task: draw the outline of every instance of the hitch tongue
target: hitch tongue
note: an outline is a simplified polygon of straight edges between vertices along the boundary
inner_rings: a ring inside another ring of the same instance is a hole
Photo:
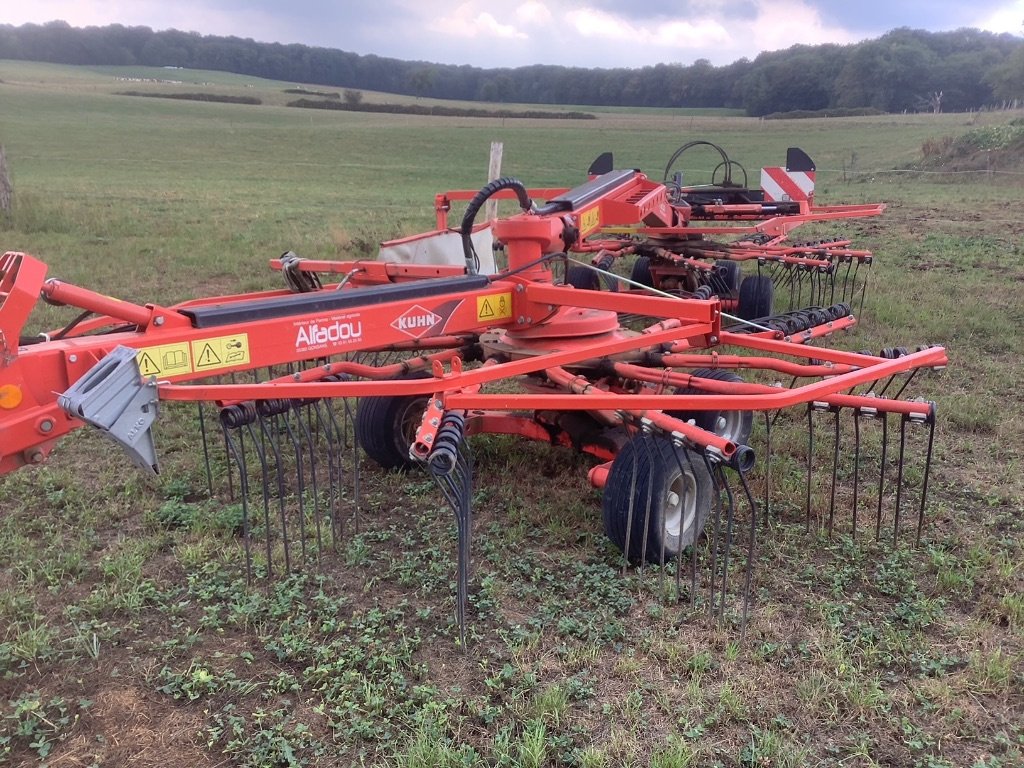
[[[158,413],[158,401],[155,378],[142,379],[136,360],[136,350],[122,346],[118,346],[64,393],[58,396],[58,405],[71,417],[80,419],[97,428],[124,448],[134,464],[154,474],[159,473],[151,427]]]

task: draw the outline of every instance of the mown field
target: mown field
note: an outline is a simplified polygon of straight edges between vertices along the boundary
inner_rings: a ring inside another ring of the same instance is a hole
[[[362,526],[319,564],[282,579],[245,586],[236,505],[207,495],[200,449],[180,411],[167,408],[160,479],[143,478],[111,445],[82,430],[63,441],[47,464],[0,480],[0,763],[65,765],[724,766],[1010,766],[1024,764],[1024,403],[1018,383],[1024,375],[1024,238],[1022,165],[1003,159],[987,173],[911,173],[924,142],[1011,120],[1020,114],[931,115],[769,122],[730,116],[596,111],[592,121],[464,119],[342,113],[284,108],[286,85],[213,73],[167,75],[264,100],[259,107],[114,96],[137,73],[0,62],[0,134],[16,195],[13,213],[0,219],[0,248],[30,252],[48,262],[51,275],[134,301],[168,303],[199,296],[278,286],[265,262],[288,249],[311,259],[374,253],[378,240],[431,228],[434,192],[485,184],[489,142],[504,141],[504,171],[532,186],[574,185],[602,150],[658,179],[671,152],[693,138],[713,140],[756,177],[759,166],[782,163],[787,146],[802,146],[817,162],[820,203],[887,201],[885,216],[808,233],[848,235],[877,254],[861,327],[828,343],[854,350],[939,342],[949,349],[949,370],[917,380],[909,394],[937,401],[939,417],[928,520],[920,546],[804,531],[798,472],[777,479],[777,518],[760,539],[750,621],[742,638],[734,616],[718,622],[662,597],[656,570],[622,573],[620,557],[603,536],[599,495],[585,480],[591,461],[567,451],[497,439],[479,439],[469,648],[459,647],[453,607],[454,524],[429,479],[365,467]],[[66,323],[66,312],[46,306],[32,321],[36,331]],[[687,180],[713,168],[715,155],[694,153]]]

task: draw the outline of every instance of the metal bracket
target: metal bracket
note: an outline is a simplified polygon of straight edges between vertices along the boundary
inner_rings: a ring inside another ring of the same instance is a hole
[[[159,473],[151,427],[158,414],[158,401],[155,376],[147,380],[141,376],[136,359],[137,351],[120,345],[95,365],[80,379],[58,398],[58,405],[69,415],[96,427],[123,447],[136,465],[154,474]]]

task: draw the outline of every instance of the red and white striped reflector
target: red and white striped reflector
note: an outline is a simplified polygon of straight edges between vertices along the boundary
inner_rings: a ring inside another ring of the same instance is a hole
[[[815,181],[815,171],[790,171],[781,167],[762,168],[761,177],[761,187],[764,192],[766,200],[775,202],[808,200],[813,197]]]

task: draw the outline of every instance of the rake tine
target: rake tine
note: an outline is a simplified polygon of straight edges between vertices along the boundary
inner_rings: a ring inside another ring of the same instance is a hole
[[[811,517],[812,474],[813,464],[814,436],[813,411],[813,404],[809,403],[807,408],[808,430],[807,467],[806,492],[805,521],[805,533],[809,533],[810,529]]]
[[[267,405],[263,405],[264,413],[259,422],[266,441],[273,453],[276,470],[278,503],[281,522],[282,540],[286,573],[291,572],[290,553],[290,548],[285,500],[285,490],[279,440],[278,414]],[[267,420],[269,414],[271,427],[268,431]],[[258,409],[262,406],[257,404]]]
[[[648,478],[643,530],[642,534],[641,553],[639,569],[641,577],[645,566],[651,514],[653,501],[653,472],[649,471]],[[649,466],[654,466],[652,445],[653,441],[649,432],[645,431],[642,443],[647,454],[648,458]]]
[[[317,560],[319,561],[323,551],[321,511],[320,510],[320,497],[317,476],[317,452],[310,423],[313,415],[309,407],[310,403],[295,402],[294,406],[298,422],[309,451],[309,472],[312,495],[311,499],[317,548]],[[305,419],[300,408],[305,408]]]
[[[315,413],[315,424],[318,437],[322,435],[323,440],[326,444],[327,456],[327,474],[328,490],[326,515],[327,513],[332,544],[332,549],[336,550],[335,531],[335,523],[337,504],[337,488],[335,442],[333,430],[330,423],[323,413],[323,408],[330,412],[330,407],[325,401],[315,401],[312,406]]]
[[[460,642],[465,649],[466,614],[468,605],[469,570],[471,553],[472,502],[472,460],[468,448],[462,449],[465,442],[463,417],[450,413],[443,421],[427,464],[429,470],[445,496],[456,518],[458,538],[456,616],[459,627]]]
[[[722,587],[718,618],[721,623],[724,619],[724,613],[727,591],[730,554],[733,535],[733,526],[735,518],[735,500],[722,465],[717,468],[720,481],[725,492],[727,502],[726,527],[722,565]]]
[[[337,486],[337,494],[332,516],[334,549],[337,549],[338,542],[344,540],[344,519],[341,513],[341,501],[344,476],[344,448],[346,443],[347,421],[344,429],[339,425],[333,399],[329,400],[325,407],[333,432],[336,438],[335,461],[335,470]]]
[[[681,593],[682,546],[680,552],[676,559],[675,578],[675,582],[677,602],[679,601]],[[681,441],[673,440],[672,445],[673,452],[680,474],[686,476],[679,453],[680,449],[685,450]],[[687,506],[686,499],[686,483],[683,483],[683,489],[682,508],[684,511],[684,519]],[[662,569],[664,564],[664,537],[662,537]],[[696,551],[696,532],[695,532],[692,550]],[[687,450],[687,459],[690,465],[692,473],[692,461]],[[681,540],[684,532],[681,524],[680,529],[680,538]],[[691,596],[693,592],[691,584]]]
[[[763,524],[766,529],[769,525],[770,516],[772,449],[771,434],[772,420],[767,410],[764,413],[766,440],[766,444],[764,491],[764,505],[765,513],[763,519]]]
[[[866,275],[861,284],[861,293],[858,311],[857,315],[862,317],[867,285],[868,285],[868,276]],[[857,271],[859,271],[860,264],[858,260]],[[852,289],[855,293],[855,284]],[[855,280],[856,278],[856,272],[855,274]]]
[[[233,410],[225,409],[221,411],[222,429],[229,454],[239,468],[239,488],[241,497],[243,532],[247,585],[252,583],[252,567],[249,517],[248,512],[248,473],[244,457],[244,446],[240,444],[242,440],[242,432],[238,433],[238,441],[233,439],[230,430],[240,427],[241,406],[233,406]]]
[[[906,426],[909,419],[906,415],[903,415],[900,421],[900,437],[897,472],[897,479],[896,494],[894,516],[894,526],[893,541],[894,547],[897,542],[900,528],[901,502],[904,471],[906,433]]]
[[[847,302],[848,291],[851,300],[855,296],[856,276],[856,270],[854,270],[854,274],[852,284],[850,278],[850,272],[853,270],[855,261],[857,270],[859,270],[859,261],[851,257],[847,263],[847,267],[844,278],[844,283],[842,297],[842,302]]]
[[[920,370],[916,368],[910,371],[903,384],[898,391],[892,398],[896,400],[900,399],[903,393],[914,379]]]
[[[856,541],[857,531],[858,495],[859,491],[859,469],[861,445],[860,424],[860,408],[855,408],[853,412],[854,420],[855,454],[854,460],[853,491],[852,530],[852,538]]]
[[[622,575],[626,575],[629,564],[630,547],[632,539],[632,529],[634,518],[637,476],[638,478],[637,451],[632,451],[632,470],[627,517]]]
[[[832,477],[830,501],[828,527],[828,536],[830,540],[833,532],[838,467],[840,444],[840,409],[834,406],[831,410],[834,412],[834,443],[833,460]]]
[[[208,443],[204,409],[202,401],[197,401],[198,411],[198,417],[201,435],[204,461],[209,498],[213,496],[213,482]]]
[[[915,541],[915,545],[919,545],[921,538],[923,528],[928,490],[929,477],[933,454],[933,445],[936,420],[934,416],[934,404],[928,418],[929,432],[927,450],[923,474],[921,499],[918,522]]]
[[[740,477],[741,483],[750,508],[751,516],[743,599],[740,642],[744,640],[747,623],[750,598],[750,591],[755,560],[756,547],[757,515],[756,503],[750,489],[746,474],[742,469],[737,470]]]
[[[292,427],[290,417],[295,408],[294,403],[289,403],[289,408],[282,415],[282,420],[284,425],[296,459],[296,466],[297,484],[296,493],[298,504],[298,509],[300,549],[302,563],[308,562],[305,523],[305,484],[304,465],[301,447]]]
[[[720,488],[715,470],[706,452],[702,456],[707,470],[713,481],[715,510],[714,515],[714,522],[710,547],[710,578],[708,582],[709,588],[709,615],[713,615],[716,597],[717,559],[718,542],[722,508]]]
[[[355,533],[359,533],[361,497],[361,477],[359,447],[358,440],[351,439],[352,451],[353,497],[353,525]],[[344,403],[345,415],[345,440],[349,441],[349,425],[354,423],[354,417],[351,404],[347,399]]]
[[[697,565],[697,548],[698,544],[697,539],[698,533],[695,519],[694,526],[694,536],[691,548],[690,599],[692,611],[696,606],[696,587]],[[696,478],[696,471],[693,463],[692,452],[687,449],[686,456],[691,472]],[[677,574],[677,595],[678,593],[678,572]],[[684,497],[684,509],[685,507],[685,495]]]
[[[878,502],[876,522],[876,541],[880,540],[880,528],[881,524],[885,473],[887,456],[888,436],[888,413],[881,413],[882,423],[882,446],[878,492]]]
[[[267,565],[267,577],[273,579],[272,560],[272,546],[270,520],[270,497],[268,475],[268,467],[264,447],[261,440],[256,437],[251,420],[245,424],[245,428],[249,435],[255,447],[255,451],[261,468],[261,485],[266,543]]]
[[[228,483],[228,496],[229,500],[234,501],[235,497],[233,473],[231,467],[231,463],[229,460],[227,469]],[[226,432],[223,433],[224,441],[224,446],[225,454],[233,458],[230,446],[229,445],[228,436]]]

